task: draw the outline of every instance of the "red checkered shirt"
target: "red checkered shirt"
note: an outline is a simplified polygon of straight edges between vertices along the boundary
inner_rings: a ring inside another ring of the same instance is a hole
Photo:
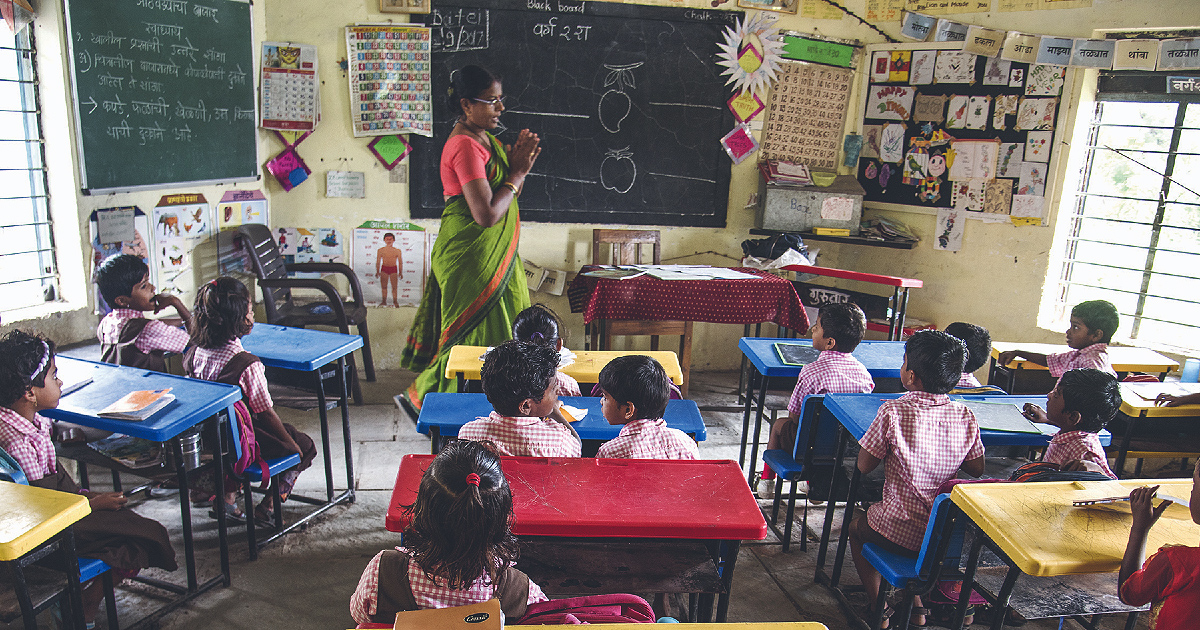
[[[638,419],[625,424],[621,429],[618,436],[602,445],[597,452],[598,458],[657,459],[698,459],[699,454],[696,442],[680,430],[667,427],[664,419]]]
[[[180,328],[173,327],[157,320],[150,319],[143,330],[134,341],[134,346],[143,353],[147,354],[156,350],[178,353],[183,353],[189,342],[189,335]],[[97,329],[97,337],[102,344],[118,344],[122,328],[129,320],[144,317],[144,313],[131,309],[114,309],[103,318]]]
[[[429,579],[422,568],[414,560],[408,563],[408,576],[411,589],[417,605],[420,609],[453,607],[483,602],[493,598],[495,591],[495,586],[489,583],[486,576],[482,576],[466,589],[458,590],[438,585]],[[377,612],[378,582],[378,568],[383,553],[382,551],[372,559],[364,570],[350,602],[350,611],[353,618],[358,624],[372,623],[371,617]],[[549,600],[537,584],[530,580],[527,604],[531,604]],[[402,547],[396,547],[397,551],[410,553]]]
[[[1098,464],[1106,475],[1113,479],[1118,478],[1108,465],[1107,458],[1105,451],[1100,441],[1098,434],[1085,431],[1061,431],[1054,436],[1046,449],[1043,461],[1049,462],[1061,465],[1069,461],[1076,460],[1088,461]]]
[[[873,391],[874,382],[864,365],[850,354],[831,350],[821,351],[818,358],[802,368],[788,404],[788,414],[800,418],[804,399],[809,395],[831,393],[869,393]]]
[[[885,480],[882,500],[869,508],[867,515],[869,526],[890,540],[908,549],[918,550],[922,542],[937,489],[946,481],[954,478],[964,462],[985,455],[976,418],[968,408],[943,394],[937,395],[925,392],[908,392],[899,399],[886,401],[881,405],[874,421],[860,441],[861,447],[885,463]]]
[[[1052,376],[1058,378],[1071,369],[1084,368],[1093,368],[1106,372],[1115,377],[1116,373],[1113,367],[1107,352],[1107,343],[1096,343],[1081,349],[1060,353],[1047,355],[1047,366]]]
[[[581,457],[581,443],[566,426],[554,420],[534,417],[505,417],[494,411],[487,417],[474,420],[463,425],[458,434],[459,439],[476,441],[489,440],[495,444],[501,455],[547,457]]]
[[[579,385],[576,379],[560,371],[556,371],[555,376],[558,396],[575,396],[577,397],[582,395]]]
[[[29,481],[36,481],[56,472],[56,455],[51,436],[52,421],[35,413],[33,423],[11,409],[0,407],[0,445],[21,467]]]
[[[960,381],[956,384],[956,388],[974,388],[981,387],[981,384],[972,372],[965,372],[961,374]]]
[[[192,365],[193,377],[211,381],[215,380],[227,363],[237,354],[245,351],[239,339],[233,339],[224,346],[215,349],[195,348]],[[268,382],[265,375],[265,368],[262,363],[256,361],[248,366],[242,374],[239,383],[252,411],[258,414],[273,407],[273,402],[268,390]]]

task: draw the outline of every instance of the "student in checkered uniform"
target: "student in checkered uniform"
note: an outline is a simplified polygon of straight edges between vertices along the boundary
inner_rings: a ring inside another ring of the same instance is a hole
[[[950,400],[946,394],[958,381],[964,368],[966,349],[961,340],[942,332],[929,330],[916,332],[906,343],[900,380],[908,392],[898,399],[883,402],[872,424],[859,442],[858,469],[865,475],[884,463],[885,477],[882,500],[852,522],[849,532],[854,562],[871,603],[876,601],[881,584],[881,576],[862,555],[862,544],[869,542],[895,553],[915,558],[921,545],[937,490],[944,482],[956,478],[960,469],[977,478],[984,473],[984,451],[976,418],[965,405]],[[923,626],[926,611],[917,600],[912,622]]]
[[[862,310],[852,302],[824,305],[818,312],[817,320],[809,331],[815,348],[821,352],[818,358],[802,368],[788,404],[788,417],[772,425],[767,449],[793,449],[804,400],[810,395],[832,393],[871,393],[875,386],[873,379],[863,364],[850,354],[863,339],[866,329],[866,318]],[[774,483],[760,484],[761,496],[768,496],[774,488]],[[766,480],[775,479],[775,473],[764,464],[761,478]]]
[[[669,381],[664,369],[655,359],[642,355],[630,355],[615,358],[603,368],[598,378],[602,397],[601,410],[610,425],[623,425],[618,436],[602,445],[598,450],[597,457],[604,458],[652,459],[697,459],[699,455],[695,441],[680,430],[668,427],[662,418],[670,395]]]
[[[1083,368],[1071,370],[1063,374],[1056,386],[1047,396],[1047,405],[1045,409],[1031,403],[1024,406],[1024,415],[1033,422],[1046,423],[1059,427],[1060,431],[1051,439],[1042,461],[1059,465],[1059,470],[1100,472],[1113,479],[1118,478],[1109,466],[1104,449],[1097,435],[1116,414],[1121,404],[1120,387],[1114,377],[1097,369]]]
[[[981,384],[973,373],[982,367],[990,357],[991,347],[990,333],[986,328],[965,322],[954,322],[946,327],[945,332],[963,341],[967,349],[967,355],[965,367],[956,388],[979,388]]]
[[[1104,300],[1093,300],[1079,303],[1072,308],[1069,327],[1066,333],[1066,341],[1071,351],[1047,355],[1020,350],[1007,351],[1000,354],[997,361],[1004,366],[1017,357],[1048,368],[1053,377],[1058,378],[1070,370],[1080,368],[1096,368],[1113,376],[1117,376],[1107,352],[1107,346],[1119,324],[1119,315],[1114,305]]]
[[[358,624],[394,622],[397,612],[421,609],[455,607],[499,598],[503,613],[512,623],[524,616],[527,605],[548,600],[538,585],[513,566],[519,554],[518,542],[509,529],[513,510],[511,490],[502,472],[500,460],[487,443],[459,440],[448,445],[432,462],[422,478],[414,504],[404,507],[409,524],[403,532],[404,546],[379,552],[366,566],[350,602],[350,614]]]
[[[557,370],[558,354],[553,347],[511,340],[496,347],[488,353],[481,371],[482,387],[494,409],[489,416],[466,423],[459,431],[458,439],[493,442],[500,455],[550,457],[580,457],[581,441],[575,429],[560,415],[555,374]]]
[[[258,358],[244,350],[240,338],[250,333],[254,324],[253,302],[245,285],[233,277],[220,277],[202,285],[198,291],[194,308],[195,320],[191,341],[193,346],[184,357],[184,368],[189,377],[238,385],[243,392],[243,400],[252,413],[255,439],[263,459],[273,459],[299,453],[301,464],[276,478],[281,499],[286,501],[300,472],[310,467],[317,453],[311,437],[281,420],[274,410],[263,365]],[[269,492],[255,509],[255,518],[263,522],[271,522],[273,518],[272,498]],[[236,518],[243,513],[235,503],[236,490],[226,494],[226,514]]]
[[[104,300],[113,310],[104,316],[97,328],[97,336],[101,344],[102,358],[105,362],[165,372],[166,366],[163,356],[165,352],[184,353],[189,341],[188,331],[143,316],[146,311],[152,311],[156,314],[168,307],[175,309],[187,329],[191,329],[192,315],[177,296],[165,293],[155,294],[155,287],[149,281],[149,268],[139,256],[125,254],[112,256],[104,260],[96,270],[94,279]]]
[[[559,333],[560,326],[557,316],[548,308],[540,304],[535,304],[519,313],[514,321],[512,331],[514,340],[553,347],[555,351],[562,355],[563,343]],[[555,374],[558,396],[582,396],[577,380],[557,369]]]

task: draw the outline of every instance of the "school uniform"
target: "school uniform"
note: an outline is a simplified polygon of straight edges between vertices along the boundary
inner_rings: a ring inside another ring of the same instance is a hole
[[[955,388],[977,388],[982,386],[981,384],[972,372],[963,372],[958,383],[956,384]]]
[[[476,419],[463,425],[458,434],[458,439],[476,441],[489,440],[494,444],[501,455],[547,457],[581,457],[581,443],[566,426],[554,420],[534,417],[506,417],[494,411],[488,417]]]
[[[809,395],[832,393],[871,393],[875,385],[873,379],[863,364],[850,354],[831,350],[826,350],[821,352],[817,359],[802,368],[788,404],[788,414],[799,418],[804,400]]]
[[[1066,352],[1047,355],[1047,366],[1053,378],[1058,378],[1071,369],[1088,368],[1098,369],[1116,377],[1116,373],[1113,367],[1107,352],[1107,343],[1096,343],[1081,349],[1074,349]]]
[[[597,458],[656,459],[698,459],[699,455],[696,442],[680,430],[667,427],[664,419],[636,419],[622,426],[618,436],[602,445],[597,452]]]
[[[143,313],[137,310],[118,308],[106,314],[97,327],[97,337],[101,344],[101,357],[104,362],[162,372],[166,371],[164,352],[183,353],[189,342],[189,335],[182,329],[170,326],[160,321],[143,317]]]
[[[1052,439],[1047,447],[1043,461],[1061,465],[1069,461],[1076,460],[1090,461],[1099,465],[1107,476],[1113,479],[1118,478],[1108,465],[1106,454],[1097,433],[1077,430],[1073,431],[1059,431]]]
[[[1161,548],[1145,562],[1141,568],[1130,576],[1120,588],[1121,600],[1136,606],[1152,603],[1148,625],[1156,630],[1189,630],[1195,627],[1195,616],[1200,607],[1200,548],[1180,545],[1169,545]]]
[[[125,575],[135,575],[140,569],[155,567],[171,571],[176,570],[175,552],[165,528],[158,522],[141,516],[127,508],[117,510],[93,511],[73,525],[76,550],[80,557],[102,560]],[[0,407],[0,445],[21,467],[31,485],[79,495],[80,489],[71,476],[57,467],[55,451],[51,438],[52,424],[50,420],[35,414],[33,423],[9,408]]]
[[[509,567],[499,575],[496,583],[491,583],[487,576],[481,576],[465,589],[452,589],[429,578],[422,567],[412,560],[410,552],[402,547],[379,552],[365,568],[350,602],[351,617],[359,624],[394,622],[396,612],[422,609],[454,607],[484,602],[494,597],[500,600],[502,611],[511,624],[524,616],[527,605],[549,600],[539,586],[514,567]]]
[[[555,371],[556,390],[558,396],[582,396],[581,390],[577,380],[570,376],[560,371]]]
[[[898,399],[886,401],[880,406],[877,416],[859,443],[862,448],[884,462],[885,476],[882,500],[870,507],[867,513],[867,522],[873,530],[899,546],[916,552],[921,546],[937,490],[946,481],[956,478],[957,472],[964,462],[984,456],[977,420],[968,408],[945,395],[911,390]]]

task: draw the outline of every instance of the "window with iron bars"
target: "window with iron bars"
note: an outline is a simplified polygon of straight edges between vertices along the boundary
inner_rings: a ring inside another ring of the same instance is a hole
[[[39,107],[33,38],[29,27],[15,34],[0,26],[0,271],[0,312],[58,300],[59,292],[46,179],[45,157]]]
[[[1065,221],[1061,268],[1056,283],[1047,287],[1056,292],[1058,312],[1063,319],[1074,303],[1101,298],[1115,304],[1122,318],[1116,337],[1145,345],[1195,352],[1200,349],[1200,193],[1200,97],[1190,95],[1105,92],[1103,76],[1086,138],[1085,157],[1073,208],[1065,208],[1059,221]],[[1160,93],[1168,77],[1139,77],[1143,84],[1158,83]]]

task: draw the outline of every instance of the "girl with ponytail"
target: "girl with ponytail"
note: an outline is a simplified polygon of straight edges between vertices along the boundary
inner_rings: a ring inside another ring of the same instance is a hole
[[[518,556],[518,544],[509,527],[513,509],[511,490],[502,472],[499,458],[486,442],[455,441],[442,450],[423,475],[414,504],[404,507],[411,522],[404,532],[404,546],[378,553],[366,567],[350,602],[351,615],[357,623],[393,623],[397,612],[421,609],[461,606],[499,598],[504,615],[513,621],[523,616],[527,605],[547,600],[540,587],[513,566]]]

